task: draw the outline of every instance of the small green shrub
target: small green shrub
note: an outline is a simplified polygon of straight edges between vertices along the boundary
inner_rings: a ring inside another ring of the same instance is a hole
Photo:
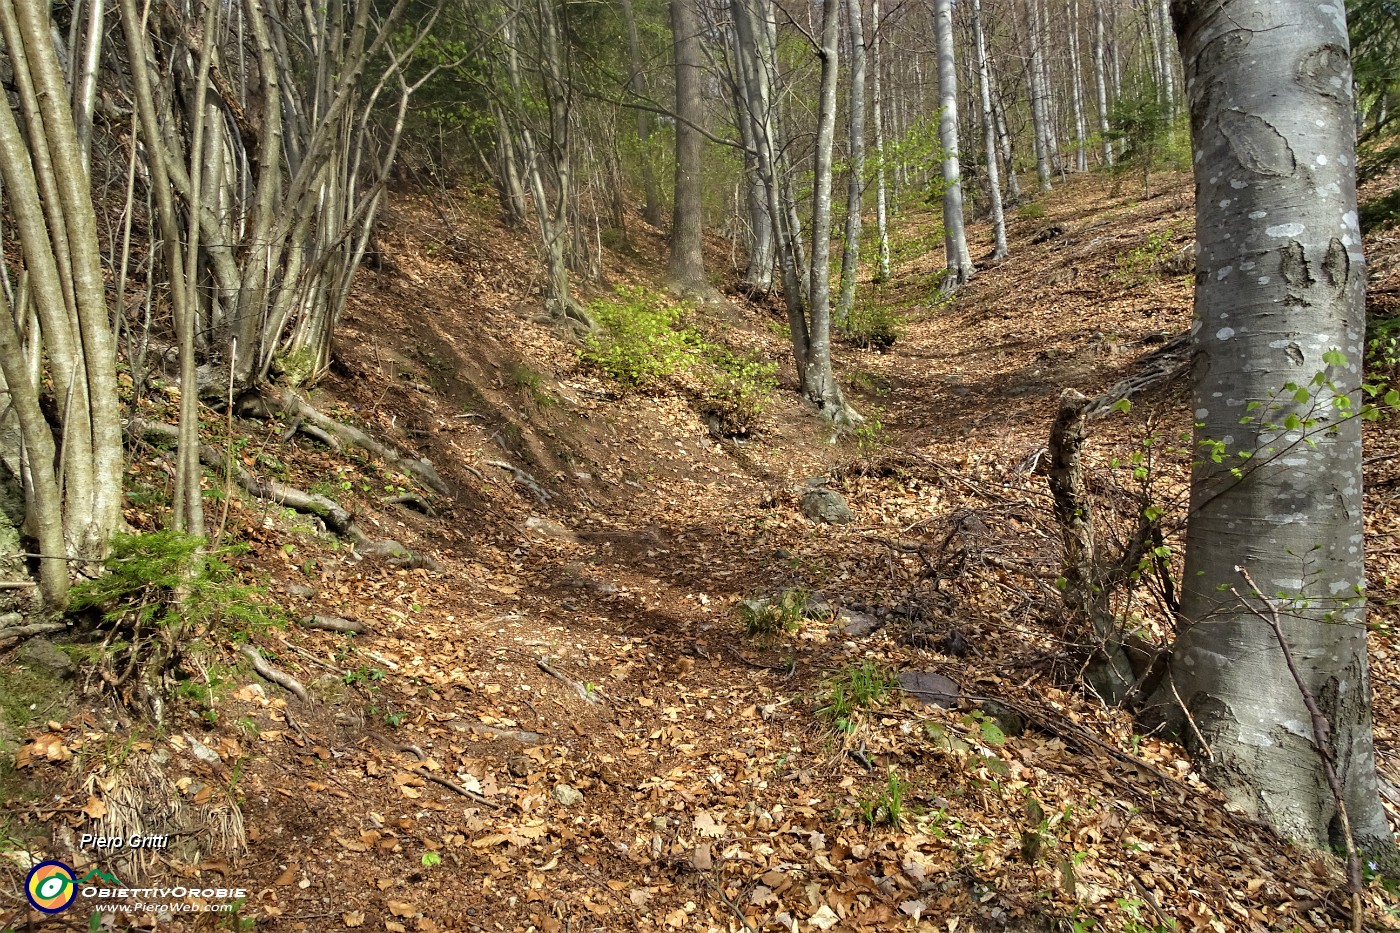
[[[615,298],[594,300],[588,307],[589,313],[604,331],[601,335],[588,338],[580,353],[582,362],[598,369],[624,386],[635,389],[648,387],[686,368],[693,356],[694,331],[680,328],[682,308],[661,295],[636,287],[618,288]]]
[[[219,639],[246,641],[255,634],[287,626],[287,614],[275,605],[258,602],[259,589],[232,582],[233,571],[224,560],[237,552],[231,548],[203,551],[204,539],[169,530],[145,534],[119,534],[114,537],[103,575],[72,587],[70,608],[72,612],[100,611],[102,623],[121,637],[108,636],[106,653],[93,663],[104,666],[103,679],[117,690],[134,674],[144,681],[148,695],[172,686],[166,672],[172,672],[175,694],[212,706],[215,665],[209,660],[206,637],[213,631]],[[203,681],[205,687],[181,687],[193,680]]]
[[[876,408],[852,431],[857,449],[861,456],[870,456],[882,449],[888,442],[888,434],[882,422],[877,415],[884,410]]]
[[[1044,208],[1041,204],[1034,202],[1028,202],[1019,206],[1016,211],[1018,217],[1024,219],[1036,220],[1045,218],[1046,213]]]
[[[904,780],[896,769],[890,767],[885,785],[863,796],[857,801],[861,817],[868,826],[873,827],[883,824],[895,828],[899,827],[905,814],[905,797],[913,785]]]
[[[839,331],[848,342],[858,347],[868,349],[887,350],[902,336],[904,329],[903,319],[897,310],[880,302],[863,300],[856,304],[839,327]]]
[[[754,433],[772,392],[777,386],[777,365],[752,355],[737,355],[723,348],[713,348],[706,354],[713,368],[706,379],[709,384],[704,405],[704,413],[717,421],[719,433],[727,437],[743,437]]]
[[[1171,240],[1174,234],[1174,230],[1168,230],[1149,234],[1145,243],[1119,255],[1117,259],[1117,271],[1113,277],[1126,288],[1134,288],[1159,276],[1159,266],[1171,250]]]

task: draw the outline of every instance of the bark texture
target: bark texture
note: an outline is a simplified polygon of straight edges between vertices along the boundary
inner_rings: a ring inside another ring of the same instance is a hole
[[[933,9],[938,65],[940,112],[940,142],[942,147],[943,211],[947,268],[942,288],[945,294],[968,282],[974,272],[966,240],[959,158],[958,108],[951,5],[951,0],[934,0]]]
[[[1172,656],[1170,679],[1197,727],[1184,732],[1207,758],[1206,773],[1231,799],[1290,837],[1323,846],[1337,841],[1336,809],[1315,748],[1309,714],[1272,630],[1231,593],[1243,567],[1272,601],[1283,604],[1283,631],[1303,676],[1330,722],[1330,755],[1342,780],[1352,827],[1367,849],[1388,848],[1391,838],[1379,797],[1372,735],[1365,621],[1360,420],[1346,415],[1358,407],[1364,345],[1364,260],[1356,210],[1351,75],[1345,14],[1341,1],[1175,0],[1172,10],[1187,77],[1197,186],[1198,263],[1195,320],[1194,412],[1199,463],[1194,467],[1182,608],[1183,626]],[[1167,688],[1154,697],[1156,717],[1180,720],[1178,705]]]
[[[703,256],[703,137],[698,128],[703,120],[702,81],[703,50],[701,46],[699,19],[692,0],[671,0],[670,7],[674,46],[677,105],[675,133],[675,173],[674,203],[667,274],[670,285],[684,293],[707,293],[711,288],[705,275]]]

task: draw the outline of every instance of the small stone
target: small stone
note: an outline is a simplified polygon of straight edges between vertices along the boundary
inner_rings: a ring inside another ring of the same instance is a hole
[[[583,793],[572,786],[567,784],[560,784],[555,786],[553,793],[555,800],[564,806],[569,807],[583,800]]]
[[[16,660],[27,668],[57,678],[65,678],[73,675],[75,668],[74,662],[68,655],[45,638],[33,638],[24,642],[15,653]]]
[[[286,593],[293,597],[307,599],[313,598],[317,595],[318,591],[313,587],[297,583],[290,583],[285,586]]]
[[[883,621],[867,613],[849,610],[842,610],[837,617],[837,622],[841,625],[843,633],[848,636],[857,637],[866,637],[879,629],[884,625]]]
[[[802,495],[801,506],[803,514],[812,521],[828,524],[843,524],[853,522],[854,518],[844,498],[832,489],[821,489],[810,489]]]
[[[530,772],[530,760],[526,757],[517,755],[509,759],[507,763],[507,770],[513,777],[522,778],[527,776]]]
[[[308,691],[312,697],[322,704],[332,707],[339,707],[345,705],[349,700],[350,689],[340,675],[328,672],[320,676],[308,685]]]
[[[1025,733],[1025,722],[1020,713],[1011,707],[994,699],[988,699],[981,702],[981,711],[995,722],[1006,736],[1019,736]]]

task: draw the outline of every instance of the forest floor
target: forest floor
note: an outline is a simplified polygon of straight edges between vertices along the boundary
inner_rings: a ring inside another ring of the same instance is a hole
[[[740,298],[697,313],[712,338],[780,361],[786,374],[756,436],[739,442],[711,436],[682,378],[657,393],[627,394],[579,363],[576,349],[536,315],[535,257],[478,192],[398,197],[381,222],[379,268],[362,273],[318,407],[429,458],[452,488],[427,515],[386,501],[412,488],[407,476],[268,424],[211,419],[207,441],[231,448],[250,471],[339,499],[365,527],[431,556],[440,569],[404,569],[353,553],[302,516],[257,500],[228,499],[223,540],[249,545],[235,566],[290,613],[356,619],[371,633],[210,629],[207,652],[184,663],[201,674],[157,729],[60,688],[6,717],[20,765],[0,771],[0,930],[151,926],[148,914],[93,920],[84,908],[49,917],[20,908],[25,869],[39,856],[139,883],[246,888],[237,914],[165,917],[161,927],[315,931],[860,930],[1333,930],[1349,923],[1340,863],[1286,843],[1223,804],[1177,745],[1135,733],[1132,720],[1078,687],[1057,590],[1060,548],[1045,477],[1036,468],[1063,388],[1100,393],[1190,321],[1190,278],[1162,267],[1194,236],[1189,178],[1168,175],[1114,192],[1101,178],[1070,181],[1013,220],[1011,260],[986,268],[950,302],[936,297],[942,252],[936,216],[914,212],[899,218],[894,279],[874,294],[906,316],[906,333],[887,353],[838,346],[839,373],[867,425],[843,439],[797,401],[779,309]],[[1371,426],[1367,482],[1377,746],[1388,793],[1400,782],[1400,644],[1396,430]],[[1138,480],[1111,465],[1155,437],[1149,477],[1174,546],[1187,472],[1171,441],[1191,425],[1182,382],[1094,425],[1088,449],[1109,541],[1135,506]],[[140,450],[131,467],[133,527],[155,527],[170,470],[166,453]],[[634,221],[629,249],[606,255],[610,283],[651,283],[663,246],[659,233]],[[254,675],[234,649],[249,638],[312,691],[306,703]],[[840,492],[856,518],[850,525],[814,524],[800,506],[813,484]],[[742,600],[788,597],[792,627],[747,635]],[[1395,243],[1373,236],[1372,291],[1383,302],[1400,275]],[[1367,922],[1400,929],[1400,902],[1378,880],[1366,889]],[[1161,580],[1121,607],[1149,632],[1162,632]],[[93,851],[83,835],[166,834],[165,848]],[[169,413],[170,391],[143,401],[148,418]],[[974,257],[990,258],[989,231],[975,226]],[[29,676],[13,652],[0,676]]]

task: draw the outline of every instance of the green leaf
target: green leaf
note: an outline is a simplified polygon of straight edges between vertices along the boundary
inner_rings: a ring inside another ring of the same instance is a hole
[[[1383,400],[1386,405],[1393,408],[1400,408],[1400,390],[1394,389],[1390,389],[1385,394]]]
[[[1149,506],[1144,510],[1144,514],[1148,521],[1155,522],[1164,514],[1162,510],[1155,506]]]
[[[1311,391],[1307,388],[1300,388],[1294,393],[1293,398],[1296,403],[1300,404],[1304,404],[1310,401],[1312,397]]]
[[[1283,425],[1286,430],[1294,430],[1301,424],[1301,420],[1296,414],[1290,413],[1284,419]]]
[[[1125,414],[1131,411],[1132,407],[1132,402],[1128,399],[1124,398],[1117,401],[1112,407],[1112,411]]]
[[[1323,353],[1323,362],[1329,365],[1336,366],[1344,366],[1346,363],[1346,357],[1340,350],[1333,348]]]

